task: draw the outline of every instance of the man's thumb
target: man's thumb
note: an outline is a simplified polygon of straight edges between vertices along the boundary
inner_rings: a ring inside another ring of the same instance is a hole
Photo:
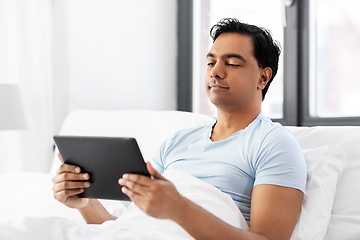
[[[153,168],[150,162],[146,162],[147,169],[151,176],[153,176],[155,179],[168,180],[165,178],[158,172]]]

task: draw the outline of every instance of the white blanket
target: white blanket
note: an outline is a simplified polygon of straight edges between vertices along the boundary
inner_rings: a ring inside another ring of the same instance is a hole
[[[170,220],[161,220],[150,217],[143,212],[133,203],[127,207],[118,201],[101,201],[109,212],[119,217],[114,221],[108,221],[100,225],[85,224],[76,210],[69,209],[54,200],[51,193],[51,177],[45,174],[22,174],[4,174],[0,176],[0,191],[2,195],[0,205],[0,239],[106,239],[175,239],[192,239],[192,237],[177,224]],[[175,170],[169,170],[163,175],[168,179],[173,182],[180,193],[228,223],[236,227],[248,230],[248,226],[241,213],[230,197],[211,185],[185,173]],[[10,183],[5,186],[4,182]]]

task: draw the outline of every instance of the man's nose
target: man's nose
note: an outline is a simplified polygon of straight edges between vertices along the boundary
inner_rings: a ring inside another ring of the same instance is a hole
[[[222,64],[218,62],[213,66],[213,67],[210,72],[210,77],[215,78],[221,79],[225,77],[225,70],[223,64]]]

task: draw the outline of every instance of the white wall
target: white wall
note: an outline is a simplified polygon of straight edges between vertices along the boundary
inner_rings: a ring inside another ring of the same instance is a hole
[[[67,51],[67,70],[68,81],[67,106],[69,111],[82,108],[91,109],[136,109],[169,110],[176,109],[176,77],[177,43],[176,29],[177,11],[176,0],[120,0],[67,0],[66,5],[66,23],[67,28],[63,30],[67,37],[66,41]]]
[[[52,74],[51,47],[52,33],[51,29],[52,20],[51,15],[52,1],[47,1],[29,0],[25,1],[17,0],[1,0],[0,27],[0,60],[0,83],[6,83],[17,84],[20,90],[21,100],[24,112],[24,120],[26,124],[26,129],[17,129],[4,131],[0,131],[0,172],[19,171],[47,171],[49,166],[48,161],[52,154],[53,143],[52,138],[52,121],[49,115],[52,111]],[[3,115],[2,117],[6,118],[9,116]]]
[[[53,133],[57,134],[68,112],[77,109],[90,109],[111,110],[134,109],[161,110],[173,110],[177,108],[176,84],[177,70],[177,0],[53,0],[54,15],[53,68]]]
[[[166,110],[176,109],[176,80],[177,38],[176,34],[177,0],[47,0],[43,1],[33,0],[0,0],[0,79],[0,83],[19,83],[24,105],[27,129],[8,132],[0,131],[0,172],[15,171],[48,171],[52,159],[53,135],[58,133],[62,122],[69,111],[76,109],[101,109],[108,110],[135,109]]]

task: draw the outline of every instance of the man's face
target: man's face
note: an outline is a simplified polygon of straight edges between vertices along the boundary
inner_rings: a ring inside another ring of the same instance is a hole
[[[239,110],[251,107],[255,104],[261,103],[261,91],[265,85],[261,83],[264,78],[263,73],[263,69],[259,67],[257,61],[254,56],[253,44],[252,39],[248,36],[235,33],[223,33],[216,39],[207,55],[207,61],[208,63],[205,80],[206,90],[211,102],[218,108],[236,109]]]

